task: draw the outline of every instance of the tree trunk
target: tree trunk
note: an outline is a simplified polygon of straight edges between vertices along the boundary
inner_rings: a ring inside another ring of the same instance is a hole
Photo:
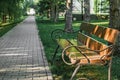
[[[51,21],[56,22],[57,22],[58,18],[58,13],[59,15],[58,11],[58,7],[56,3],[51,3],[51,19],[50,17]]]
[[[120,32],[120,0],[110,0],[110,21],[109,26],[112,28],[118,29]],[[117,54],[120,53],[120,36],[117,41],[117,50],[116,48],[117,53],[116,51]]]
[[[6,15],[3,15],[2,18],[2,23],[6,23]]]
[[[67,0],[66,3],[67,10],[66,11],[66,18],[65,16],[66,20],[65,27],[65,31],[70,32],[74,31],[73,30],[72,25],[72,6],[73,0]]]
[[[55,11],[54,22],[57,22],[58,20],[59,14],[58,10],[59,10],[57,5],[55,5]]]
[[[84,2],[84,0],[81,0],[81,8],[82,20],[84,20],[83,14],[84,10],[83,4]]]
[[[90,0],[84,0],[84,21],[89,22],[90,20]]]
[[[55,15],[55,8],[54,4],[51,3],[51,8],[50,12],[51,12],[50,16],[50,20],[53,21],[54,21]]]
[[[50,8],[47,12],[47,18],[50,18]]]

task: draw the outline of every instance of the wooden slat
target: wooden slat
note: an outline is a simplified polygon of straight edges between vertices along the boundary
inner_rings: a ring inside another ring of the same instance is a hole
[[[83,43],[86,47],[91,49],[92,50],[101,50],[107,48],[108,46],[90,37],[80,32],[79,31],[78,37],[78,41],[79,43]],[[106,49],[108,50],[103,51],[99,53],[101,56],[106,54],[109,53],[110,50]]]
[[[104,31],[103,36],[104,34],[104,39],[112,43],[114,43],[119,33],[119,31],[115,29],[110,28],[106,28]]]
[[[116,39],[115,40],[116,37],[119,33],[119,31],[115,29],[104,27],[102,27],[100,26],[87,23],[82,23],[80,27],[81,30],[89,34],[91,34],[103,39],[104,40],[105,40],[111,43],[114,43]]]
[[[81,24],[80,29],[81,30],[85,31],[86,32],[91,34],[93,31],[94,33],[95,27],[97,25],[93,25],[88,23],[86,23],[85,22]]]

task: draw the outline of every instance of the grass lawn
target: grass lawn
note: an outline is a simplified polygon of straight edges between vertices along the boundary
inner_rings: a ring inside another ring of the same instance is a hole
[[[19,20],[11,23],[7,22],[9,23],[4,23],[0,24],[0,38],[2,36],[14,27],[19,23],[27,17],[24,17]]]
[[[52,57],[54,53],[54,51],[57,45],[52,40],[50,35],[53,30],[56,29],[64,29],[65,22],[66,21],[62,20],[56,23],[54,23],[46,19],[42,20],[38,17],[36,19],[38,27],[39,33],[39,35],[43,43],[44,48],[45,52],[45,54],[49,63],[51,71],[52,71],[53,76],[54,80],[69,80],[71,76],[73,71],[75,68],[75,66],[69,66],[64,63],[63,62],[61,58],[61,53],[59,50],[59,53],[58,53],[54,64],[52,66],[51,63]],[[107,66],[102,66],[104,67],[98,66],[82,66],[79,71],[75,77],[75,80],[81,77],[85,77],[89,79],[90,80],[107,80]],[[112,80],[120,80],[120,56],[116,56],[113,58],[112,75]],[[108,21],[102,20],[98,21],[91,21],[91,23],[100,25],[104,26],[108,26]],[[74,30],[78,30],[80,25],[81,21],[75,21],[74,20],[73,25]]]

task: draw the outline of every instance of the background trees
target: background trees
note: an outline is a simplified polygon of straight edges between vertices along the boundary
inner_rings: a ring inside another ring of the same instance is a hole
[[[38,14],[42,15],[40,16],[45,16],[45,15],[49,18],[50,18],[51,21],[57,22],[59,16],[59,12],[64,12],[65,6],[65,0],[40,0],[38,4],[37,3],[38,9],[37,7]]]
[[[21,16],[26,14],[26,9],[27,11],[26,7],[27,9],[26,2],[29,0],[1,0],[0,3],[0,8],[1,6],[0,11],[0,22],[4,23],[7,22],[11,22],[16,20],[20,18]]]
[[[101,13],[109,13],[109,0],[94,0],[94,11],[96,14]]]

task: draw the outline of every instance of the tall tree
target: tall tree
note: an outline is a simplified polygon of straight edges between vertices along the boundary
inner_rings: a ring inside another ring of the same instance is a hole
[[[109,26],[112,28],[118,29],[120,32],[120,0],[110,0],[110,21]],[[119,44],[120,40],[120,35],[117,41],[119,43],[117,45],[118,47],[116,51],[118,52],[116,53],[120,53],[120,42]]]
[[[84,0],[84,21],[89,22],[90,20],[90,0]]]
[[[47,15],[51,15],[50,14],[51,5],[50,1],[46,0],[40,0],[38,4],[36,5],[39,6],[35,9],[39,10],[37,12],[42,16],[44,16],[47,12]],[[46,16],[48,17],[50,16]]]
[[[64,5],[65,7],[65,1],[63,0],[41,0],[40,2],[39,0],[38,7],[39,7],[38,10],[41,15],[45,15],[46,12],[48,17],[49,16],[51,20],[52,21],[57,22],[59,15],[58,16],[59,12],[60,12],[65,9]]]
[[[72,23],[72,8],[73,0],[66,0],[66,8],[67,8],[65,17],[66,21],[65,26],[65,31],[69,32],[73,32]]]
[[[51,21],[57,22],[59,17],[59,12],[62,11],[62,8],[64,12],[65,6],[65,1],[63,0],[52,0],[53,2],[52,6],[52,10],[53,14],[52,12],[53,16],[52,15],[53,20]]]
[[[84,7],[83,6],[84,0],[81,0],[81,8],[82,20],[84,20],[83,15],[84,11]]]
[[[58,7],[59,9],[58,4],[59,1],[57,0],[51,0],[54,2],[51,3],[50,1],[51,5],[51,21],[57,22],[58,16]]]
[[[24,6],[23,5],[25,0],[10,0],[12,1],[8,0],[1,0],[0,3],[0,7],[1,7],[3,8],[0,8],[0,14],[2,21],[2,22],[6,22],[6,21],[8,17],[10,21],[15,21],[13,20],[18,19],[22,16],[20,15],[24,15],[22,14],[26,12],[24,11],[23,13]],[[3,6],[4,6],[5,7],[3,7]],[[17,18],[16,19],[16,17],[17,17]]]

